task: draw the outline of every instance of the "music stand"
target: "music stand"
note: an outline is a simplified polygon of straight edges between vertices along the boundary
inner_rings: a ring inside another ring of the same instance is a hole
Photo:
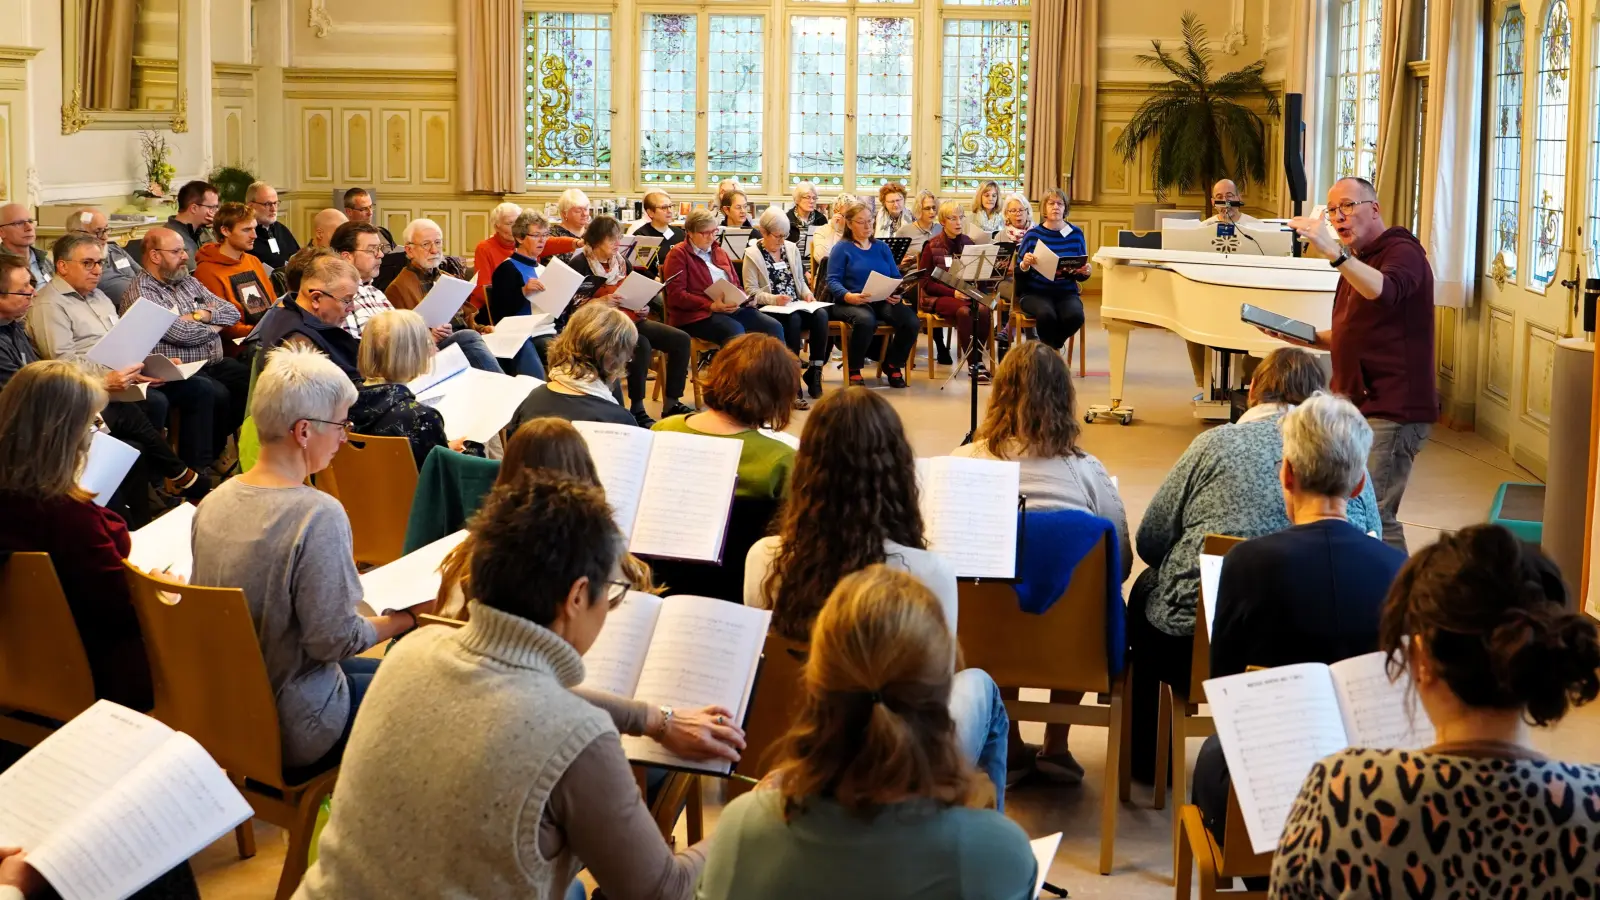
[[[932,273],[935,279],[950,287],[968,300],[970,320],[975,324],[982,309],[991,314],[999,303],[998,284],[995,294],[985,294],[968,282],[937,266]],[[968,346],[959,351],[966,354],[970,389],[970,411],[969,430],[961,442],[963,446],[971,443],[978,427],[978,385],[979,363],[972,357],[977,341],[977,330],[974,326]],[[955,378],[960,369],[953,369],[950,378]]]

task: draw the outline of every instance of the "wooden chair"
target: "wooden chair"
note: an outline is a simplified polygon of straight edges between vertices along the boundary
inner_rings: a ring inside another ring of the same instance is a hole
[[[41,552],[15,552],[0,567],[0,711],[26,713],[62,722],[72,719],[95,702],[95,691],[87,657],[74,619],[49,555]],[[53,732],[51,728],[0,714],[0,739],[33,747]]]
[[[338,767],[291,785],[284,771],[276,703],[242,589],[201,587],[157,578],[124,563],[151,669],[155,703],[152,716],[194,738],[229,774],[258,817],[287,830],[289,842],[275,900],[289,900],[307,868],[310,843],[321,801],[332,792]],[[255,853],[253,830],[248,820],[236,832],[241,857]]]
[[[941,328],[956,328],[956,323],[954,319],[940,317],[931,312],[919,311],[919,317],[922,321],[926,343],[928,363],[928,376],[930,380],[936,380],[937,360],[934,341],[934,330]],[[988,357],[997,363],[995,330],[991,312],[991,326],[988,332],[987,349]],[[959,348],[953,348],[952,357],[959,355]],[[956,366],[963,365],[957,361]]]
[[[958,635],[967,665],[986,670],[1001,688],[1036,688],[1109,695],[1109,706],[1006,701],[1012,720],[1107,727],[1101,819],[1100,872],[1108,875],[1112,871],[1118,802],[1127,800],[1130,787],[1126,735],[1128,707],[1124,699],[1128,672],[1110,675],[1107,645],[1107,551],[1104,538],[1080,561],[1064,594],[1042,616],[1022,612],[1014,589],[1006,583],[960,583]]]
[[[341,502],[350,521],[355,559],[359,564],[382,565],[404,555],[405,533],[418,480],[418,471],[408,440],[403,437],[378,437],[355,434],[334,457],[327,469],[313,476],[315,485]]]
[[[1205,827],[1199,808],[1192,804],[1181,805],[1177,819],[1179,830],[1175,871],[1175,900],[1189,900],[1192,869],[1198,864],[1200,875],[1200,898],[1204,900],[1225,896],[1229,899],[1262,900],[1267,896],[1265,891],[1230,892],[1225,895],[1218,893],[1219,883],[1235,878],[1270,876],[1274,853],[1256,854],[1252,848],[1236,795],[1230,787],[1224,843],[1219,847],[1213,834]]]
[[[1064,356],[1070,366],[1075,345],[1078,357],[1078,377],[1086,377],[1086,326],[1067,339],[1063,349]],[[1019,341],[1023,340],[1023,330],[1029,328],[1037,329],[1037,321],[1021,311],[1019,306],[1013,306],[1009,313],[1011,321],[1015,326],[1015,339]]]
[[[1210,642],[1204,623],[1204,597],[1197,598],[1189,690],[1187,696],[1178,696],[1171,685],[1163,683],[1161,689],[1156,741],[1154,809],[1165,808],[1167,780],[1164,776],[1170,761],[1172,788],[1180,806],[1188,799],[1187,742],[1189,738],[1203,738],[1216,734],[1212,717],[1197,714],[1199,705],[1205,702],[1204,681],[1210,677]],[[1208,555],[1224,555],[1244,539],[1208,533],[1201,552]],[[1174,819],[1174,841],[1180,841],[1179,819]]]
[[[745,724],[746,747],[735,770],[737,774],[759,780],[770,771],[773,763],[772,750],[793,725],[802,697],[802,669],[808,654],[808,644],[786,639],[775,632],[769,632],[765,641],[762,666]],[[753,788],[750,784],[731,778],[727,784],[727,796],[729,800]]]
[[[842,352],[845,357],[845,374],[847,383],[850,366],[848,357],[852,327],[848,323],[838,320],[830,320],[829,324],[830,332],[838,338]],[[874,335],[888,341],[894,332],[892,326],[881,324],[874,329]],[[884,377],[885,362],[884,357],[887,353],[880,353],[878,362],[877,373],[878,377]],[[914,368],[914,353],[913,358],[908,360],[908,368]]]

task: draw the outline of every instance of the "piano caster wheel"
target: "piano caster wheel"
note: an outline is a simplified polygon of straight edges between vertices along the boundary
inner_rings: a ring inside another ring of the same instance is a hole
[[[1133,417],[1131,413],[1119,416],[1120,424],[1123,426],[1127,426],[1132,423]]]
[[[1087,413],[1083,416],[1083,421],[1087,424],[1092,424],[1096,419],[1096,415],[1091,412]]]

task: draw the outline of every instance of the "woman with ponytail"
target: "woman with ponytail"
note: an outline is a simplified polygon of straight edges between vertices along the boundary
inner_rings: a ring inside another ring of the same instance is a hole
[[[1271,897],[1592,896],[1600,874],[1600,854],[1593,846],[1600,827],[1600,766],[1553,761],[1534,749],[1529,727],[1547,727],[1600,694],[1600,644],[1595,624],[1570,608],[1560,573],[1549,560],[1498,525],[1479,525],[1442,538],[1410,559],[1389,592],[1380,623],[1379,647],[1387,653],[1392,678],[1406,673],[1435,731],[1436,744],[1419,752],[1348,749],[1314,765],[1291,812],[1272,868]]]
[[[699,900],[871,897],[875,900],[1022,900],[1033,896],[1036,867],[1024,831],[992,808],[994,786],[965,760],[949,709],[953,683],[972,669],[956,674],[957,645],[934,595],[915,577],[879,564],[842,578],[814,622],[803,679],[801,708],[790,731],[776,749],[776,766],[764,787],[736,799],[722,813],[697,894]]]

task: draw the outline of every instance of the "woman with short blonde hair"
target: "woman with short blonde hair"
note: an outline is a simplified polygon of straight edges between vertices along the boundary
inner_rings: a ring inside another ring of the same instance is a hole
[[[914,576],[877,564],[843,578],[833,590],[811,630],[798,714],[778,749],[771,789],[753,791],[734,800],[723,812],[700,885],[699,900],[757,897],[859,896],[907,900],[916,897],[1014,898],[1032,896],[1037,870],[1024,832],[989,805],[994,789],[971,765],[962,747],[952,706],[962,681],[993,682],[979,670],[954,671],[959,649],[932,593]]]
[[[407,384],[429,370],[435,351],[434,341],[420,314],[410,310],[387,310],[369,320],[360,341],[359,366],[364,382],[349,413],[354,431],[360,434],[383,437],[403,437],[408,440],[419,471],[433,447],[445,447],[458,451],[466,449],[464,440],[450,441],[445,431],[443,417],[437,410],[418,401]]]

